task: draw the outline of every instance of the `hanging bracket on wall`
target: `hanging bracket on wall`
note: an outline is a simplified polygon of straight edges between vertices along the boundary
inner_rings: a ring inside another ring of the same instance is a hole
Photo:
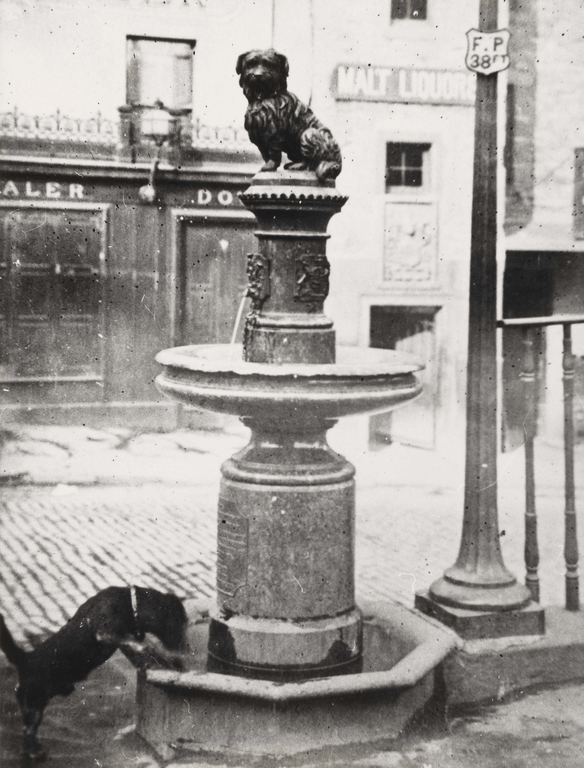
[[[160,161],[161,145],[158,148],[156,158],[152,161],[147,184],[141,187],[140,188],[138,193],[140,201],[147,204],[152,204],[156,202],[158,196],[158,192],[156,188],[156,181],[157,173]]]
[[[139,201],[149,204],[155,203],[158,197],[156,182],[157,175],[163,144],[171,138],[174,132],[176,119],[158,98],[152,108],[143,111],[141,118],[141,132],[143,136],[154,142],[157,148],[156,155],[152,162],[148,179],[148,183],[139,189]]]

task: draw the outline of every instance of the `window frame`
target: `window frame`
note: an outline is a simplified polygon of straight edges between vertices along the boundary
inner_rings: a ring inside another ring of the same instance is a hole
[[[393,198],[400,195],[411,196],[426,196],[430,194],[433,188],[432,169],[432,156],[433,141],[410,141],[396,140],[394,141],[385,141],[384,195]],[[401,168],[404,175],[416,171],[418,166],[409,166],[404,163],[393,166],[389,165],[389,152],[392,145],[396,147],[401,147],[402,157],[405,152],[405,147],[421,147],[422,163],[419,169],[421,173],[421,184],[401,184],[389,185],[388,178],[391,167],[395,169]]]
[[[179,105],[168,104],[162,99],[164,106],[171,110],[184,110],[189,108],[192,112],[194,95],[194,57],[196,50],[196,40],[184,38],[161,37],[146,35],[138,35],[128,34],[126,38],[126,104],[135,109],[155,106],[153,103],[147,103],[141,99],[139,75],[139,60],[133,55],[132,44],[144,41],[175,44],[189,46],[191,50],[191,58],[190,81],[191,91],[188,103]]]
[[[98,370],[92,373],[67,373],[56,375],[13,375],[0,373],[0,382],[21,385],[49,381],[55,385],[78,382],[79,384],[96,382],[100,383],[99,396],[94,402],[102,401],[105,395],[104,387],[110,364],[109,358],[110,350],[106,342],[106,326],[105,287],[107,276],[106,256],[110,235],[109,227],[111,204],[87,202],[60,203],[46,200],[36,201],[33,207],[27,200],[2,200],[0,204],[0,211],[8,215],[12,211],[52,211],[61,213],[74,212],[84,212],[97,215],[100,220],[99,239],[100,243],[99,264],[99,278],[101,285],[99,292],[99,306],[96,318],[100,333]]]
[[[410,22],[429,21],[429,15],[428,0],[391,0],[390,5],[390,23]],[[424,16],[413,15],[417,12],[414,6],[418,4],[423,5],[424,11]],[[405,7],[405,15],[397,15],[398,10],[400,5]]]

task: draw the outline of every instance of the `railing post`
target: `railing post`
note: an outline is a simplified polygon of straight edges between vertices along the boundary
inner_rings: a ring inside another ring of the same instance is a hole
[[[575,501],[574,460],[574,432],[573,411],[574,389],[575,359],[572,352],[571,323],[563,323],[563,358],[562,362],[563,372],[564,404],[564,443],[565,465],[565,541],[564,552],[566,567],[566,610],[579,611],[578,545],[576,533],[577,529]]]
[[[525,543],[524,554],[526,569],[526,578],[525,582],[535,602],[540,602],[540,588],[538,572],[539,558],[537,531],[537,521],[535,501],[534,442],[536,427],[535,371],[534,350],[534,332],[533,327],[523,327],[524,356],[523,369],[521,373],[521,378],[523,383],[525,411],[524,427],[525,439]]]

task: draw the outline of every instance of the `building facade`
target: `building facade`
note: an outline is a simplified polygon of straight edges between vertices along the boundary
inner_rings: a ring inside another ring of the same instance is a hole
[[[179,408],[162,400],[154,385],[156,351],[175,344],[229,342],[245,291],[245,255],[254,250],[253,219],[237,199],[262,161],[242,129],[246,103],[234,73],[237,55],[253,48],[273,47],[287,55],[290,63],[289,88],[311,106],[340,142],[345,165],[336,185],[351,199],[330,224],[331,293],[325,309],[335,323],[338,344],[404,349],[426,360],[424,396],[402,413],[370,418],[364,428],[371,446],[395,440],[430,448],[463,433],[465,393],[475,77],[465,69],[466,31],[477,24],[478,2],[439,0],[295,0],[105,0],[97,5],[86,0],[1,0],[0,5],[0,369],[4,406],[13,418],[39,418],[44,414],[83,421],[136,417],[140,423],[175,425]],[[155,199],[143,190],[149,179],[154,181]],[[166,125],[160,124],[160,102],[165,107]]]
[[[503,311],[506,317],[544,316],[556,314],[584,314],[584,42],[581,31],[584,27],[584,8],[578,0],[530,3],[509,2],[509,10],[513,44],[508,88],[505,157],[506,184],[505,263],[503,294]],[[562,355],[562,328],[558,326],[543,331],[536,337],[540,398],[539,428],[543,436],[554,441],[561,440],[563,432]],[[523,417],[521,386],[516,374],[521,367],[522,345],[520,331],[506,330],[504,335],[503,396],[506,443],[512,446],[523,442]],[[576,425],[580,440],[584,435],[584,325],[573,325],[573,352],[576,356]]]

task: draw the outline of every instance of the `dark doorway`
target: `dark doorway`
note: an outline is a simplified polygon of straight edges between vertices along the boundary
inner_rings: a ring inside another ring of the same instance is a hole
[[[509,254],[504,274],[503,297],[503,314],[505,318],[535,317],[551,315],[553,306],[553,271],[546,263],[546,259],[541,259],[535,254]],[[522,370],[524,353],[523,334],[522,328],[505,328],[503,332],[502,399],[503,450],[511,450],[523,444],[525,440],[523,424],[526,417],[522,382],[519,376]],[[534,329],[534,351],[536,370],[536,407],[540,400],[540,393],[545,385],[545,330]]]
[[[439,386],[436,335],[436,316],[440,308],[433,306],[372,306],[370,318],[370,347],[399,350],[413,354],[423,362],[426,367],[419,377],[423,385],[423,393],[418,399],[403,409],[399,409],[394,412],[373,416],[370,420],[370,443],[372,448],[395,442],[431,449],[435,447],[436,415],[439,393]]]

